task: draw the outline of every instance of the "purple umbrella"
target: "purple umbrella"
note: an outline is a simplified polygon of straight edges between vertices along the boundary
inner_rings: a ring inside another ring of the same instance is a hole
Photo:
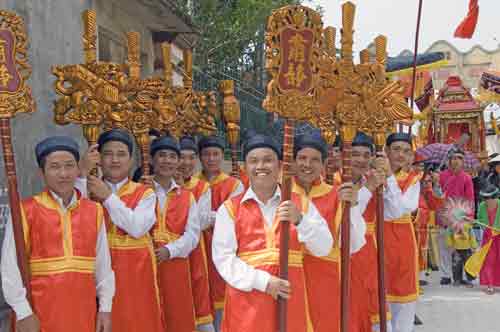
[[[455,144],[433,143],[417,149],[416,153],[423,157],[428,162],[442,165],[446,163],[449,157],[449,154],[453,148],[457,148]],[[464,166],[465,169],[473,169],[479,166],[480,164],[474,154],[468,151],[465,151]]]

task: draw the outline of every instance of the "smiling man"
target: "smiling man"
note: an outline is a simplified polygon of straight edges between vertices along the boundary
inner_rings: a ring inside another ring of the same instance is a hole
[[[210,219],[213,215],[211,205],[211,190],[208,182],[199,177],[193,176],[198,164],[198,148],[193,137],[189,136],[185,136],[180,139],[180,160],[178,168],[177,176],[184,189],[188,190],[193,194],[197,204],[197,212],[200,225],[210,225]],[[192,288],[197,329],[203,332],[210,332],[215,331],[213,324],[214,319],[212,313],[213,309],[210,297],[210,291],[207,258],[207,248],[202,238],[196,247],[189,256]]]
[[[387,298],[392,316],[392,332],[412,332],[418,294],[418,258],[417,245],[411,215],[418,207],[420,192],[420,182],[421,174],[412,171],[408,172],[413,156],[411,135],[406,133],[394,133],[387,138],[385,152],[388,156],[377,156],[374,165],[377,170],[383,170],[387,178],[384,193],[384,230],[385,238],[384,245]],[[370,196],[370,191],[363,187],[359,192],[366,191],[363,195]]]
[[[112,265],[116,275],[116,294],[113,300],[113,332],[136,332],[143,331],[160,332],[164,331],[157,280],[157,269],[152,240],[149,232],[155,223],[156,219],[155,211],[156,201],[156,195],[150,187],[129,180],[129,174],[133,161],[132,157],[133,143],[131,136],[125,131],[118,129],[114,129],[101,134],[98,140],[98,146],[91,146],[82,165],[82,176],[88,176],[77,181],[77,187],[84,194],[88,193],[92,198],[102,203],[105,209],[105,217],[108,233],[108,239],[111,250]],[[103,175],[102,179],[87,174],[89,170],[96,166],[99,161]]]
[[[214,262],[219,272],[228,284],[226,297],[224,319],[222,326],[223,332],[275,332],[277,328],[277,296],[288,298],[288,332],[301,332],[310,331],[303,267],[303,245],[313,256],[327,256],[332,248],[333,241],[328,226],[315,207],[307,198],[293,192],[291,201],[281,202],[281,190],[278,183],[281,155],[280,147],[268,136],[256,135],[246,143],[243,153],[245,160],[245,167],[250,179],[250,188],[245,192],[226,201],[218,210],[212,248]],[[278,278],[279,271],[280,222],[285,220],[290,221],[289,264],[289,281]]]
[[[335,244],[328,255],[324,257],[317,257],[306,250],[304,261],[304,268],[309,309],[312,323],[315,332],[322,332],[339,331],[340,327],[340,233],[339,228],[342,216],[342,202],[348,201],[352,203],[351,216],[351,252],[357,252],[365,243],[364,233],[366,229],[365,224],[357,203],[357,192],[353,192],[353,183],[344,183],[339,188],[330,186],[322,180],[321,175],[327,156],[327,145],[319,135],[305,135],[296,139],[294,156],[296,175],[294,179],[293,191],[299,195],[303,195],[313,202],[321,215],[326,221],[334,239]]]
[[[2,285],[6,301],[15,310],[17,321],[16,330],[20,332],[49,332],[82,331],[111,332],[111,317],[112,301],[115,290],[115,281],[110,258],[102,207],[94,202],[81,197],[74,189],[75,181],[78,175],[79,147],[71,137],[53,136],[42,141],[37,145],[35,150],[40,172],[46,187],[44,191],[23,201],[21,205],[24,236],[29,264],[32,306],[28,303],[17,263],[15,244],[11,222],[7,224],[5,239],[3,244],[1,265]],[[99,301],[99,311],[96,306],[96,295]]]
[[[201,139],[198,145],[202,167],[202,172],[197,176],[201,179],[209,183],[211,191],[211,202],[210,217],[201,219],[204,239],[206,248],[212,247],[213,226],[215,221],[215,213],[224,201],[241,193],[244,189],[242,183],[237,179],[228,175],[222,171],[222,163],[224,159],[224,143],[219,137],[213,136],[209,136]],[[215,327],[217,331],[219,330],[220,322],[224,305],[225,291],[225,284],[215,267],[211,255],[211,249],[207,251],[208,257],[208,269],[210,285],[210,293],[216,316],[215,319]]]
[[[173,178],[179,162],[180,150],[177,142],[173,137],[164,136],[154,140],[151,145],[151,152],[154,175],[153,183],[157,197],[157,222],[153,230],[156,257],[159,264],[158,269],[160,291],[165,322],[167,329],[172,329],[179,332],[193,332],[196,328],[196,322],[193,313],[194,306],[193,295],[190,280],[191,276],[188,256],[198,243],[200,231],[200,225],[197,214],[194,196],[191,192],[180,187]]]
[[[364,189],[360,191],[360,203],[367,229],[365,236],[366,244],[356,253],[351,257],[351,302],[350,306],[353,319],[350,329],[353,332],[367,332],[380,331],[380,325],[379,308],[376,230],[376,198],[372,193],[376,192],[377,187],[385,183],[385,172],[370,167],[374,157],[374,148],[373,139],[362,132],[358,132],[352,143],[352,174],[356,190]],[[389,319],[387,329],[391,331],[391,324]],[[369,192],[367,197],[366,188]]]

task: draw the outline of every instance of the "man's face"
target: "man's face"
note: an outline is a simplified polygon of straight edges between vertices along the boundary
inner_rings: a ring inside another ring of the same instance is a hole
[[[391,168],[395,171],[408,167],[412,158],[413,153],[412,152],[412,148],[410,144],[406,142],[399,141],[392,143],[388,148],[387,146],[386,152],[390,162]]]
[[[463,169],[464,165],[464,155],[462,154],[457,153],[452,155],[449,162],[450,164],[450,168],[454,171],[459,171]]]
[[[121,142],[117,141],[111,141],[104,144],[101,150],[101,165],[103,176],[106,180],[117,182],[115,181],[121,181],[128,177],[132,164],[132,159],[128,149],[127,145]]]
[[[195,151],[191,150],[181,150],[180,162],[178,168],[178,169],[182,174],[182,176],[186,179],[190,178],[193,175],[196,168],[197,162],[197,155]]]
[[[246,171],[249,177],[251,186],[257,190],[270,190],[275,187],[278,181],[280,166],[280,162],[276,153],[271,148],[257,148],[250,151],[247,155],[245,161],[245,165]]]
[[[370,162],[372,158],[372,153],[370,148],[365,146],[352,146],[352,168],[353,178],[356,180],[360,178],[366,174],[369,169]]]
[[[301,183],[308,185],[312,184],[315,180],[319,179],[324,166],[322,158],[321,152],[317,150],[312,148],[307,147],[298,151],[295,160],[296,165],[295,170],[298,178]]]
[[[153,164],[154,174],[160,177],[167,178],[171,178],[175,175],[179,162],[179,158],[176,152],[172,150],[168,149],[164,149],[157,151],[154,155],[152,160]]]
[[[495,168],[495,172],[498,174],[500,174],[500,163],[498,164],[496,164]]]
[[[40,170],[45,183],[48,188],[59,196],[63,197],[69,195],[73,192],[75,181],[79,173],[78,164],[73,154],[66,151],[55,151],[45,157],[45,163],[43,169]]]
[[[221,164],[223,160],[223,152],[221,148],[215,147],[208,147],[203,149],[200,153],[200,158],[203,169],[206,173],[211,174],[215,174],[219,172],[221,168]]]

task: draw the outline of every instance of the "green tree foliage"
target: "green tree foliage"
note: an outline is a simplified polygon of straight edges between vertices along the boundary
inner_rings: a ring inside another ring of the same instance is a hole
[[[211,72],[222,66],[226,69],[236,70],[247,74],[245,81],[252,80],[255,86],[262,86],[262,76],[264,65],[263,45],[265,25],[267,18],[273,10],[286,5],[307,2],[298,0],[179,0],[179,4],[184,11],[189,13],[193,22],[198,28],[200,36],[195,48],[195,67],[204,72]]]

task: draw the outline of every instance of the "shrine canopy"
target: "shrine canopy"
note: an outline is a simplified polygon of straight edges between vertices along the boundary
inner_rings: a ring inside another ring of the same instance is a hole
[[[458,76],[450,76],[441,90],[434,105],[432,114],[434,131],[433,135],[433,141],[448,144],[456,143],[463,134],[467,133],[470,137],[469,141],[465,144],[465,149],[474,153],[480,160],[486,155],[485,138],[485,128],[483,116],[483,110],[479,103],[473,98],[469,90],[463,84],[461,80]]]

